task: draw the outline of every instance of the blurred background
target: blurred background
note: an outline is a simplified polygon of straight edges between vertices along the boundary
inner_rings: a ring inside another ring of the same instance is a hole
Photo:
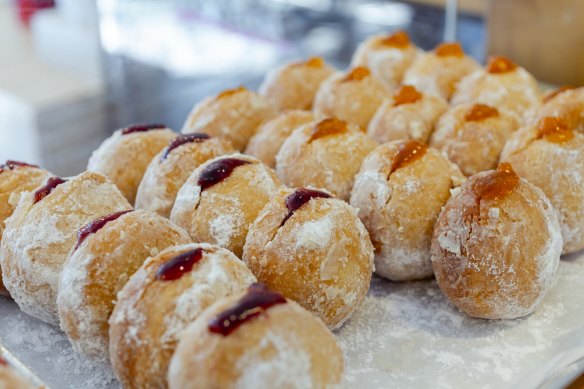
[[[178,131],[192,106],[206,96],[239,85],[257,88],[267,70],[282,61],[318,55],[340,68],[346,67],[357,44],[369,34],[405,29],[417,45],[428,51],[444,40],[458,39],[468,53],[482,62],[491,52],[507,55],[535,74],[540,80],[556,84],[584,85],[584,25],[580,20],[584,13],[584,0],[419,0],[397,1],[347,0],[0,0],[0,160],[15,159],[38,163],[59,175],[76,174],[84,169],[90,153],[117,128],[136,122],[162,122]]]

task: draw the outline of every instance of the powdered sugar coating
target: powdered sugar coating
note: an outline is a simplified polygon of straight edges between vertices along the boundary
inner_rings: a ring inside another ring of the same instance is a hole
[[[331,328],[339,328],[355,311],[366,294],[373,269],[373,247],[366,229],[358,218],[356,209],[337,199],[331,198],[314,198],[304,204],[282,225],[283,221],[289,212],[285,204],[285,198],[294,191],[287,189],[278,194],[262,211],[250,228],[244,249],[243,260],[260,280],[272,289],[296,301],[319,317]]]
[[[450,162],[436,150],[430,149],[419,159],[391,173],[391,171],[399,146],[404,142],[396,141],[378,146],[365,160],[356,178],[351,197],[350,204],[359,210],[359,216],[368,230],[375,248],[375,263],[376,273],[391,280],[398,281],[427,278],[434,275],[430,259],[430,243],[434,224],[442,207],[450,196],[450,190],[458,186],[464,181],[464,177],[456,165]]]
[[[438,119],[449,107],[447,102],[440,97],[432,95],[424,95],[421,99],[413,103],[405,104],[395,105],[394,99],[386,99],[376,112],[367,129],[367,134],[380,143],[404,139],[412,139],[427,143],[430,136]]]
[[[255,132],[258,126],[264,121],[276,115],[278,109],[270,100],[254,92],[244,89],[238,89],[236,92],[210,97],[195,105],[185,123],[181,132],[188,133],[203,132],[213,136],[223,137],[229,140],[235,149],[240,150],[244,149],[249,139]]]
[[[539,139],[537,125],[529,125],[516,132],[506,146],[501,160],[510,162],[518,174],[541,189],[550,200],[558,214],[563,238],[563,254],[569,253],[584,249],[584,133],[574,130],[574,138],[568,141],[560,143],[549,142],[545,139]]]
[[[340,388],[343,370],[343,356],[333,336],[319,320],[303,309],[293,301],[271,307],[266,311],[246,322],[226,337],[212,333],[207,328],[209,320],[220,312],[233,306],[241,294],[220,301],[209,308],[193,323],[185,331],[169,368],[169,388],[174,389],[184,389],[215,386],[223,388],[306,388]]]
[[[542,106],[531,112],[531,116],[528,121],[530,123],[535,123],[540,119],[546,117],[557,117],[562,119],[567,123],[569,127],[577,131],[584,132],[584,87],[580,87],[562,92],[543,104]]]
[[[536,80],[531,74],[521,67],[518,67],[514,70],[509,72],[492,74],[483,69],[477,70],[460,81],[455,94],[453,95],[451,103],[455,105],[466,103],[480,103],[490,105],[507,114],[514,117],[518,123],[523,123],[541,103],[541,94]]]
[[[171,357],[184,329],[202,313],[204,309],[220,299],[245,290],[256,279],[240,260],[229,251],[209,244],[189,244],[172,247],[147,260],[141,268],[134,274],[118,296],[118,302],[110,319],[110,349],[113,367],[116,375],[124,387],[166,387],[166,372]],[[160,265],[180,254],[201,247],[204,251],[201,261],[197,262],[191,271],[176,281],[156,280],[156,273]]]
[[[540,303],[553,282],[558,265],[562,244],[561,232],[557,216],[550,202],[540,189],[520,177],[517,187],[507,194],[492,200],[478,199],[473,189],[474,183],[496,173],[490,171],[476,174],[461,187],[461,192],[449,200],[439,217],[435,227],[432,245],[432,262],[439,286],[455,305],[472,316],[495,319],[509,319],[529,315]]]
[[[384,45],[380,42],[388,36],[379,34],[371,36],[359,44],[353,56],[351,63],[351,67],[364,66],[369,68],[375,76],[383,80],[392,86],[397,87],[401,82],[404,74],[406,70],[422,52],[414,45],[410,43],[405,47],[392,47]]]
[[[67,333],[75,351],[94,360],[107,364],[109,360],[108,320],[113,310],[116,300],[116,296],[132,275],[148,257],[157,255],[161,250],[176,244],[185,244],[191,241],[187,233],[166,219],[148,211],[138,210],[123,215],[87,238],[80,247],[73,251],[64,265],[60,278],[57,301],[61,327]]]
[[[132,205],[134,204],[138,187],[147,168],[153,157],[157,154],[175,137],[175,133],[166,127],[143,132],[139,132],[123,135],[122,129],[116,131],[93,152],[88,162],[87,170],[100,173],[108,177],[120,190]]]
[[[239,256],[241,255],[248,229],[251,224],[265,204],[282,187],[274,171],[255,158],[241,154],[232,154],[227,157],[248,161],[252,163],[239,166],[224,180],[202,191],[197,182],[202,171],[209,165],[226,157],[218,157],[203,164],[194,171],[178,193],[174,206],[171,212],[171,220],[183,228],[190,234],[194,241],[201,242],[209,242],[229,249]]]
[[[381,80],[371,74],[360,80],[345,80],[351,70],[347,72],[337,72],[325,80],[321,85],[316,95],[313,110],[315,114],[318,118],[335,117],[357,125],[365,129],[384,98],[390,97],[394,89]]]
[[[276,171],[278,175],[286,185],[293,187],[313,186],[319,188],[324,188],[344,200],[348,200],[355,176],[367,154],[377,146],[376,142],[363,133],[360,128],[352,124],[348,124],[346,131],[311,140],[314,127],[320,122],[312,122],[296,129],[285,141],[276,157]]]
[[[105,177],[97,173],[85,172],[60,185],[41,201],[33,205],[34,194],[30,191],[23,194],[14,213],[7,221],[6,228],[0,249],[5,285],[22,310],[27,313],[49,323],[57,325],[58,321],[56,301],[59,275],[70,250],[74,246],[79,228],[99,217],[118,211],[130,209],[130,205],[115,186]]]

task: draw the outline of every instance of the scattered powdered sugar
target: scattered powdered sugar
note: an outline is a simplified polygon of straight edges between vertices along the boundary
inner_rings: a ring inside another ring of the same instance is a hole
[[[327,216],[317,220],[304,223],[297,226],[297,231],[292,234],[297,237],[296,246],[297,248],[316,249],[323,249],[328,246],[333,233],[334,226],[334,222],[328,214]]]
[[[209,220],[209,229],[210,233],[214,240],[216,244],[222,247],[227,247],[231,240],[236,228],[240,225],[237,219],[235,214],[230,212],[231,213],[224,213],[220,214],[216,217]]]

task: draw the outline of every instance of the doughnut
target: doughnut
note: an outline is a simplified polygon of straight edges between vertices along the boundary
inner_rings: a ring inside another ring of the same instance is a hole
[[[282,185],[274,171],[255,158],[239,154],[233,154],[226,156],[218,157],[203,164],[194,171],[178,193],[174,206],[171,212],[171,220],[186,230],[195,242],[209,242],[228,249],[240,257],[249,227],[263,207]]]
[[[369,69],[365,67],[356,67],[345,72],[337,72],[325,80],[321,85],[316,95],[313,110],[315,114],[318,118],[334,117],[353,123],[362,127],[366,128],[369,122],[382,102],[384,98],[391,96],[393,89],[383,81],[372,75]]]
[[[260,126],[257,132],[250,140],[245,151],[245,154],[251,155],[257,158],[272,168],[275,168],[276,163],[275,158],[283,143],[293,130],[302,125],[315,120],[314,116],[311,111],[293,110],[282,112],[282,113]]]
[[[376,147],[377,143],[366,135],[357,125],[351,124],[335,118],[330,118],[307,124],[296,129],[286,140],[276,156],[276,170],[278,175],[286,185],[293,187],[312,186],[326,189],[343,200],[348,200],[355,176],[368,153]]]
[[[534,117],[531,121],[536,122],[541,119],[547,117],[558,117],[565,121],[567,125],[577,131],[584,132],[584,87],[576,88],[567,86],[563,86],[547,94],[544,98],[543,105],[536,110]]]
[[[386,143],[379,146],[366,158],[356,179],[351,195],[350,204],[357,209],[360,218],[368,231],[375,249],[375,274],[393,281],[404,281],[428,278],[433,276],[432,264],[430,260],[430,246],[434,225],[442,207],[450,197],[450,191],[458,186],[465,180],[458,167],[437,151],[420,142],[412,140],[404,140]]]
[[[339,328],[353,313],[361,303],[368,291],[373,269],[373,247],[366,229],[358,218],[357,210],[327,192],[310,188],[284,189],[269,202],[251,226],[247,237],[242,259],[259,280],[268,287],[295,301],[320,318],[331,329]]]
[[[459,81],[464,77],[479,69],[480,65],[473,59],[465,54],[459,43],[454,42],[452,43],[444,43],[438,46],[431,52],[424,53],[417,58],[404,74],[403,84],[411,85],[418,89],[422,93],[441,97],[444,99],[449,100],[456,89]]]
[[[454,107],[441,116],[436,125],[430,141],[431,146],[445,152],[449,159],[458,165],[465,175],[470,176],[481,171],[490,170],[496,168],[505,143],[519,126],[515,117],[502,112],[495,108],[484,104],[465,103]]]
[[[418,55],[418,50],[416,46],[410,42],[408,34],[403,31],[398,31],[390,35],[385,35],[381,34],[372,36],[360,43],[352,58],[351,65],[353,67],[363,66],[369,68],[373,74],[380,79],[395,87],[399,85],[407,68],[412,64]]]
[[[533,125],[527,126],[516,132],[506,146],[501,159],[510,163],[518,175],[540,188],[550,200],[558,214],[563,238],[563,255],[584,249],[584,133],[571,128],[564,119],[553,117],[544,117]]]
[[[7,218],[11,216],[18,203],[21,193],[26,191],[30,191],[43,184],[50,176],[49,172],[34,165],[18,161],[8,160],[0,166],[0,240],[1,240],[5,224]],[[0,268],[0,295],[8,295],[8,291],[6,290],[2,281],[2,273]]]
[[[0,388],[5,389],[32,389],[35,387],[24,379],[21,375],[17,373],[15,369],[9,365],[7,361],[0,357]]]
[[[251,284],[255,282],[255,277],[237,257],[227,250],[208,244],[189,244],[169,248],[148,259],[130,279],[118,295],[118,301],[109,322],[110,354],[114,373],[124,388],[167,388],[167,372],[169,362],[185,328],[199,316],[207,307],[223,298],[243,291]]]
[[[368,126],[367,133],[370,137],[381,143],[397,140],[411,139],[426,143],[430,136],[438,119],[449,107],[448,103],[440,97],[421,93],[414,87],[409,85],[405,85],[400,87],[391,99],[386,99],[376,112]]]
[[[194,170],[203,163],[218,156],[234,152],[233,148],[228,140],[207,135],[203,133],[180,134],[171,141],[169,145],[154,157],[148,166],[141,181],[137,191],[135,208],[144,209],[157,213],[169,219],[172,207],[179,190]]]
[[[254,284],[247,291],[218,301],[209,308],[183,332],[169,367],[168,381],[170,389],[218,388],[230,389],[241,388],[335,388],[341,386],[344,368],[343,354],[333,335],[320,321],[293,301],[287,300],[280,294],[267,290],[259,284]]]
[[[181,132],[186,133],[202,132],[214,136],[223,137],[230,141],[236,150],[244,150],[248,141],[254,134],[259,125],[277,114],[277,107],[271,100],[254,92],[250,91],[243,87],[226,90],[213,97],[208,98],[194,106],[187,119]]]
[[[431,249],[433,267],[438,285],[451,302],[470,316],[487,319],[512,319],[528,315],[536,309],[554,281],[562,248],[561,230],[556,212],[549,200],[541,190],[516,174],[509,163],[502,163],[496,169],[479,173],[469,178],[445,205],[435,225]]]
[[[66,180],[56,177],[50,177],[45,184],[34,191],[23,193],[13,214],[7,221],[0,247],[0,264],[2,268],[4,284],[22,311],[41,320],[54,325],[58,325],[58,319],[56,301],[59,275],[71,249],[75,245],[77,233],[80,227],[105,214],[127,210],[132,207],[116,186],[100,173],[86,172],[79,175]]]
[[[458,85],[456,93],[453,95],[451,103],[457,105],[464,103],[482,103],[496,108],[500,111],[516,117],[519,122],[523,122],[540,103],[540,92],[535,78],[525,70],[507,58],[500,56],[494,56],[489,58],[487,65],[484,69],[477,70],[463,79]]]
[[[313,57],[305,61],[289,63],[283,65],[269,72],[259,88],[259,93],[271,101],[281,110],[288,110],[292,109],[305,110],[311,109],[314,97],[321,83],[336,71],[320,57]]]
[[[176,135],[162,124],[138,124],[115,131],[113,135],[104,141],[98,149],[94,151],[89,160],[87,170],[100,173],[108,177],[121,191],[131,204],[134,204],[137,190],[144,174],[153,157],[161,151]]]
[[[109,363],[109,355],[108,320],[114,308],[116,296],[131,276],[143,263],[148,257],[157,255],[160,251],[174,245],[190,243],[190,238],[187,233],[168,220],[152,212],[141,210],[132,211],[126,210],[101,217],[82,227],[79,231],[76,245],[64,265],[60,278],[57,298],[57,302],[60,325],[68,337],[75,351],[95,361]]]

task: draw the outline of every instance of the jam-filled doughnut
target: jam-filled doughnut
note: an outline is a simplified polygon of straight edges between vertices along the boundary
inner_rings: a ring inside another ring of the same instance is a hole
[[[195,242],[206,242],[215,244],[228,249],[240,257],[249,227],[263,207],[282,185],[273,170],[255,158],[240,154],[218,157],[205,163],[195,170],[180,190],[171,213],[171,220],[186,230]]]
[[[250,140],[244,153],[254,156],[272,168],[275,168],[276,163],[275,158],[282,145],[286,139],[297,127],[315,120],[314,116],[311,111],[293,110],[283,112],[277,116],[261,125],[256,133]]]
[[[31,192],[24,192],[12,216],[7,222],[0,248],[0,258],[5,286],[24,312],[52,324],[58,324],[56,300],[59,275],[70,251],[76,243],[78,228],[105,214],[131,209],[130,205],[118,188],[103,175],[92,172],[86,172],[66,180],[58,177],[50,177],[44,185]]]
[[[437,96],[424,94],[418,91],[415,87],[408,85],[404,85],[399,88],[391,99],[386,99],[377,111],[368,126],[367,131],[368,135],[380,143],[398,140],[411,139],[423,142],[427,142],[437,120],[449,107],[447,102],[442,98]]]
[[[527,126],[515,133],[504,149],[502,160],[509,162],[519,175],[538,187],[546,194],[557,211],[562,231],[563,243],[563,254],[565,254],[584,249],[584,133],[572,129],[565,120],[555,117],[546,117],[541,119],[533,125]]]
[[[557,215],[551,203],[541,190],[516,174],[509,163],[501,163],[497,169],[479,173],[468,179],[445,205],[436,223],[432,241],[432,262],[438,284],[449,300],[470,316],[489,319],[513,319],[527,315],[535,310],[552,284],[556,273],[562,248],[562,237]]]
[[[170,365],[168,377],[169,389],[222,388],[226,389],[245,388],[339,388],[342,382],[344,367],[343,354],[333,335],[320,321],[293,301],[285,299],[282,295],[268,290],[260,284],[254,284],[247,291],[221,300],[210,307],[184,331]]]
[[[430,246],[434,224],[442,207],[450,197],[450,191],[465,180],[458,167],[436,150],[414,140],[402,140],[380,145],[366,158],[356,179],[352,192],[350,204],[359,210],[359,216],[369,233],[375,249],[375,268],[376,274],[394,281],[402,281],[428,278],[434,275],[430,258]]]
[[[108,177],[120,190],[132,205],[134,204],[137,190],[144,174],[153,157],[161,151],[175,137],[175,133],[161,124],[139,124],[116,130],[112,136],[104,141],[98,149],[94,151],[88,162],[87,170],[100,173]]]
[[[124,388],[167,388],[167,371],[169,362],[185,328],[201,314],[210,305],[223,298],[244,291],[256,278],[234,254],[225,249],[207,244],[190,244],[169,248],[150,258],[130,279],[119,294],[117,303],[110,319],[110,347],[111,363],[115,374]]]
[[[11,216],[18,203],[21,193],[26,191],[30,191],[43,184],[50,176],[49,172],[34,165],[23,162],[9,160],[0,165],[0,241],[4,230],[6,219]],[[0,268],[0,295],[9,295],[2,281],[2,273]]]
[[[516,118],[487,105],[470,103],[456,106],[452,108],[439,118],[430,141],[430,145],[446,153],[449,159],[457,164],[465,175],[469,176],[479,172],[496,168],[502,150],[507,140],[519,126]]]
[[[33,389],[35,386],[23,378],[13,367],[9,365],[7,361],[0,356],[0,388],[5,389]]]
[[[168,218],[178,192],[193,171],[203,163],[218,156],[230,153],[235,151],[228,140],[216,137],[212,137],[203,133],[179,134],[168,146],[152,159],[138,188],[135,207],[155,212]]]
[[[314,97],[321,83],[336,71],[320,57],[314,57],[302,62],[287,63],[269,72],[259,88],[259,93],[267,98],[274,103],[280,110],[297,109],[302,110],[311,109]]]
[[[334,118],[329,118],[304,125],[298,128],[286,139],[276,157],[276,170],[278,175],[286,185],[293,187],[298,186],[312,186],[327,189],[343,200],[348,200],[355,176],[368,153],[376,147],[377,143],[366,135],[359,126]]]
[[[577,131],[584,132],[584,87],[576,88],[567,86],[563,86],[547,94],[544,98],[543,105],[536,110],[532,122],[536,122],[545,117],[557,117],[562,119],[571,128]]]
[[[182,133],[191,133],[202,132],[214,136],[223,137],[230,141],[237,150],[244,150],[249,138],[253,135],[260,124],[277,114],[277,106],[267,98],[243,87],[227,90],[206,99],[194,106],[183,127]]]
[[[76,245],[64,265],[60,278],[57,301],[60,325],[67,335],[75,351],[94,360],[109,363],[109,355],[108,320],[113,310],[117,294],[146,259],[173,245],[191,243],[190,238],[187,233],[168,220],[152,212],[141,210],[128,210],[102,216],[79,229]]]
[[[382,102],[384,98],[390,97],[393,90],[388,84],[374,76],[367,67],[356,67],[345,72],[337,72],[324,81],[321,85],[316,95],[313,110],[316,116],[320,118],[335,117],[355,124],[365,128]]]
[[[402,31],[398,31],[389,35],[380,34],[369,37],[358,46],[352,58],[351,67],[363,66],[369,68],[374,75],[393,86],[399,85],[407,68],[412,64],[418,55],[418,49],[410,40],[406,32]]]
[[[325,191],[308,188],[284,189],[267,204],[250,228],[242,258],[260,282],[292,299],[322,319],[329,328],[339,328],[359,306],[368,291],[373,269],[373,247],[366,229],[358,218],[357,210]]]
[[[415,62],[409,67],[404,76],[403,83],[414,86],[420,91],[424,93],[442,97],[448,101],[456,89],[459,81],[476,70],[481,66],[473,59],[465,54],[460,44],[455,43],[444,43],[436,47],[433,51],[425,53],[419,56]]]
[[[488,62],[485,68],[476,71],[464,78],[458,85],[456,93],[452,97],[452,104],[456,105],[464,103],[482,103],[496,108],[500,111],[515,116],[520,123],[540,104],[540,92],[535,78],[524,69],[505,57],[499,56],[494,56],[489,58]]]

